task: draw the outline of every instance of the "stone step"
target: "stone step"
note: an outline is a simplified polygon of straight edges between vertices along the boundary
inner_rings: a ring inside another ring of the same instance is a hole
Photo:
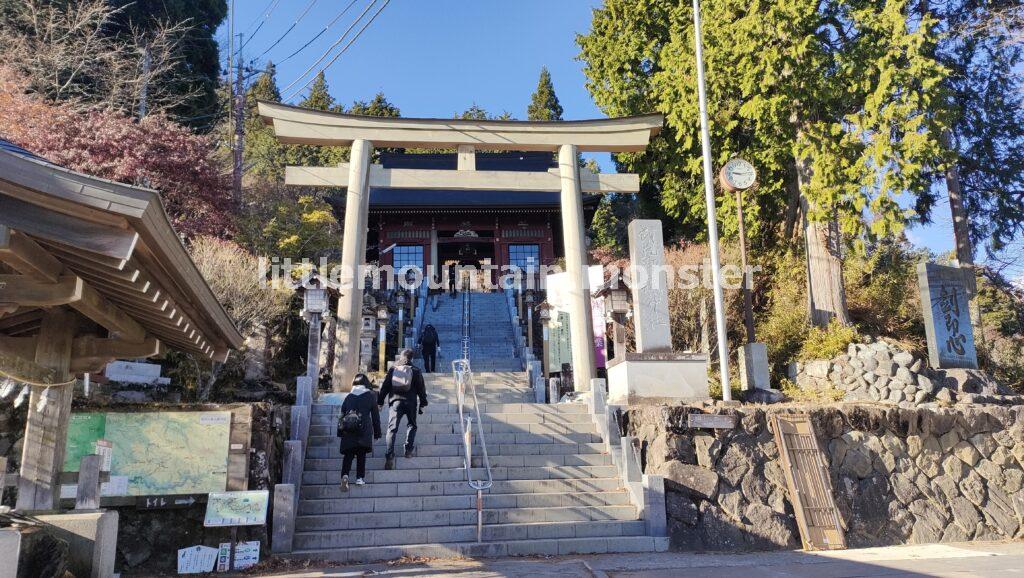
[[[456,526],[404,527],[380,529],[368,532],[361,529],[333,531],[296,532],[293,544],[297,550],[347,548],[453,542],[472,542],[477,540],[477,528],[475,524]],[[637,536],[643,534],[645,529],[643,521],[627,521],[614,520],[604,521],[516,523],[483,526],[481,540],[486,541],[529,540],[572,538]]]
[[[486,413],[481,415],[482,423],[487,424],[556,424],[563,425],[592,423],[592,418],[589,414],[583,413],[550,414],[536,413],[520,413],[506,414]],[[418,423],[421,427],[426,424],[457,424],[460,416],[456,413],[425,413],[418,416]],[[336,427],[340,413],[336,415],[326,414],[312,415],[311,426],[329,426]]]
[[[473,431],[482,431],[486,434],[528,433],[541,434],[597,433],[597,427],[592,423],[571,423],[567,424],[537,423],[511,424],[485,422],[481,424],[473,423]],[[461,429],[458,421],[452,421],[445,423],[418,423],[418,435],[432,433],[450,433],[461,434]],[[309,432],[311,436],[332,436],[336,433],[337,427],[336,423],[325,425],[312,425]]]
[[[482,414],[536,413],[543,414],[588,413],[588,406],[583,403],[547,404],[525,403],[482,403],[479,409]],[[451,413],[458,414],[458,406],[454,404],[431,404],[424,408],[424,413]],[[340,405],[324,404],[313,404],[312,409],[313,415],[322,414],[340,415]]]
[[[448,482],[397,482],[375,483],[351,487],[348,492],[343,492],[337,484],[305,485],[301,488],[301,499],[327,499],[338,498],[357,499],[365,497],[393,497],[397,511],[424,509],[415,507],[418,498],[429,496],[458,495],[465,495],[477,493],[464,481],[452,481]],[[488,491],[491,494],[504,494],[615,491],[621,489],[621,481],[617,478],[587,478],[581,479],[507,480],[496,480]]]
[[[485,433],[485,439],[488,446],[497,445],[558,444],[598,443],[602,441],[600,434],[592,433]],[[463,439],[461,434],[453,433],[434,433],[418,432],[416,436],[416,447],[453,445],[462,446]],[[336,446],[340,439],[333,435],[311,435],[308,442],[310,448],[326,446]],[[399,431],[400,440],[404,441],[406,429],[403,424]],[[386,443],[383,435],[380,440],[375,440],[375,446],[382,446]],[[474,443],[479,443],[479,436],[474,436]]]
[[[474,507],[454,510],[437,510],[402,512],[383,512],[313,515],[299,515],[296,520],[296,531],[351,530],[404,527],[445,526],[471,525],[477,523],[477,512]],[[614,520],[633,521],[637,519],[636,508],[631,505],[611,506],[583,506],[483,509],[483,525],[493,524],[559,522],[606,521]]]
[[[580,466],[607,466],[613,464],[610,454],[557,454],[555,455],[488,455],[492,468]],[[464,456],[452,456],[401,458],[396,459],[396,471],[411,469],[441,469],[456,468],[461,470],[464,466]],[[305,471],[341,471],[342,457],[320,459],[305,459]],[[384,467],[385,459],[381,457],[367,457],[367,470],[378,470]],[[482,457],[473,456],[473,467],[482,467]]]
[[[601,454],[605,452],[604,443],[556,444],[494,444],[488,443],[488,456],[530,455]],[[462,444],[431,445],[420,446],[417,442],[416,457],[432,457],[461,456],[465,453]],[[308,447],[306,458],[336,458],[340,456],[338,443]],[[383,444],[375,445],[374,453],[379,456],[383,456],[384,448]],[[401,455],[399,448],[403,447],[404,441],[404,433],[396,442],[396,451]],[[399,462],[406,458],[398,457]],[[479,450],[473,449],[478,454]]]
[[[471,494],[465,495],[419,496],[396,502],[397,498],[388,496],[359,499],[342,498],[302,499],[299,505],[299,515],[346,514],[380,512],[403,512],[476,509],[476,496]],[[624,489],[612,491],[502,494],[483,494],[483,509],[540,508],[549,508],[591,506],[631,506],[630,497]]]
[[[618,470],[613,466],[564,466],[542,467],[499,467],[492,465],[491,476],[493,480],[531,480],[564,479],[609,478],[618,475]],[[466,471],[461,467],[440,469],[401,469],[389,470],[368,468],[365,479],[367,483],[396,483],[466,481]],[[339,468],[334,470],[303,471],[302,485],[335,485],[340,483],[341,476]],[[471,473],[474,480],[486,479],[487,474],[485,468],[472,468]],[[349,481],[355,481],[354,469]]]
[[[613,537],[568,538],[545,540],[519,540],[481,543],[471,542],[432,544],[380,546],[325,550],[299,550],[285,556],[290,558],[352,563],[366,563],[404,558],[477,558],[519,556],[546,556],[588,554],[661,552],[668,551],[669,538],[641,536],[617,536]]]

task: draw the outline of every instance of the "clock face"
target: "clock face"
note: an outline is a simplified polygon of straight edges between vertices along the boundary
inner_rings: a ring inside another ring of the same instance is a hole
[[[756,171],[752,164],[745,160],[738,158],[733,158],[723,168],[722,175],[729,187],[735,190],[742,190],[750,188],[756,182]]]

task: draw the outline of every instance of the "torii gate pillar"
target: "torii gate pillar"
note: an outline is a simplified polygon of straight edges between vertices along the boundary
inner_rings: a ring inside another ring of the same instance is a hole
[[[352,141],[349,170],[343,237],[340,288],[337,312],[336,337],[336,353],[332,375],[332,389],[337,392],[349,391],[358,368],[363,293],[362,267],[365,263],[366,239],[369,199],[369,169],[373,148],[371,141],[361,139]]]
[[[573,383],[575,391],[589,391],[595,368],[594,338],[585,239],[585,222],[582,204],[582,195],[578,162],[578,149],[576,145],[561,145],[558,158],[561,183],[561,211],[564,247],[567,275],[569,281],[568,296],[570,312],[569,320],[572,349]]]

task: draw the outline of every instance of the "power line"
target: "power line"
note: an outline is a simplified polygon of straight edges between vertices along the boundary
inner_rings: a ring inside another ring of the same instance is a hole
[[[283,59],[277,64],[283,64],[301,52],[308,47],[331,28],[356,2],[358,0],[351,0],[347,6],[340,12],[317,34],[298,49]]]
[[[377,0],[371,0],[363,11],[331,46],[327,48],[321,56],[311,65],[305,70],[291,83],[282,90],[283,92],[288,90],[302,80],[308,74],[318,66],[330,53],[333,49],[343,42],[351,30],[355,27],[377,2]]]
[[[258,13],[257,17],[246,27],[243,33],[247,33],[256,23],[260,21],[260,15],[267,13],[271,6],[274,5],[277,0],[270,0],[266,6],[262,11]]]
[[[255,37],[263,26],[268,20],[271,14],[279,4],[281,0],[273,0],[269,8],[264,15],[263,19],[256,28],[243,43],[241,43],[236,54],[240,53],[243,48]]]
[[[312,7],[316,4],[317,0],[310,0],[306,6],[288,29],[280,36],[266,49],[262,53],[256,57],[257,60],[261,58],[275,47],[287,36],[308,13]]]
[[[373,22],[386,7],[390,2],[392,0],[385,0],[383,4],[380,7],[362,27],[350,41],[343,47],[341,51],[334,56],[320,71],[322,72],[328,68],[341,57]],[[290,94],[285,100],[289,100],[303,90],[312,83],[315,77],[308,80],[305,84]],[[372,3],[367,8],[367,10],[374,4]],[[297,80],[291,84],[293,85],[299,80]],[[306,72],[302,74],[305,76]]]

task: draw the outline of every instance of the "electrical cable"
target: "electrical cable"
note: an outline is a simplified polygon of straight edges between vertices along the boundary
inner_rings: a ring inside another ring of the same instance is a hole
[[[309,2],[289,28],[284,33],[259,55],[254,59],[256,60],[260,59],[281,42],[297,25],[308,13],[312,7],[316,4],[317,0],[311,0]]]
[[[277,64],[283,64],[301,52],[308,47],[331,28],[356,2],[358,0],[351,0],[345,8],[340,12],[317,34],[298,49],[283,59]]]
[[[311,65],[305,70],[291,83],[282,89],[282,93],[290,89],[299,82],[319,65],[330,53],[333,49],[343,42],[351,30],[355,27],[377,2],[377,0],[371,0],[367,6],[338,39]]]
[[[385,0],[380,7],[371,17],[348,43],[343,47],[341,51],[332,58],[321,70],[321,73],[328,68],[341,57],[373,22],[392,0]],[[307,81],[304,85],[290,94],[285,100],[289,100],[312,83],[315,78],[315,76]],[[294,85],[297,80],[291,84]]]

